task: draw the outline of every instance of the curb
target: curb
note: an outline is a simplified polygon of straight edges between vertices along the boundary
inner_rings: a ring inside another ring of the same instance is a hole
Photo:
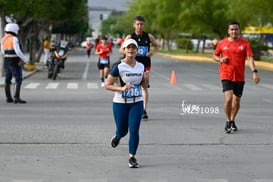
[[[183,61],[189,61],[208,62],[219,64],[216,62],[211,58],[200,56],[196,56],[178,55],[174,55],[162,53],[157,53],[158,55],[175,59]],[[259,61],[255,61],[255,64],[257,68],[262,70],[273,71],[273,63]],[[247,60],[246,63],[247,64],[248,64]]]

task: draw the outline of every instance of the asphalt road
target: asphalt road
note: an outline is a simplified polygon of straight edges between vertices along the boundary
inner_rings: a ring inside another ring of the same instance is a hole
[[[251,82],[251,72],[247,69],[246,75],[247,80],[239,114],[237,120],[239,132],[231,134],[224,133],[225,116],[223,110],[223,103],[224,99],[218,77],[218,64],[203,62],[183,61],[154,55],[151,76],[150,100],[148,112],[150,119],[142,122],[140,134],[140,144],[137,154],[137,158],[141,166],[139,169],[129,169],[127,165],[128,159],[128,136],[121,140],[120,145],[114,150],[109,143],[115,128],[112,113],[112,101],[113,93],[100,87],[96,64],[97,56],[93,56],[89,61],[84,51],[72,51],[69,56],[66,64],[66,68],[55,81],[48,79],[46,70],[41,70],[23,81],[22,98],[29,102],[24,105],[5,103],[4,91],[0,96],[0,181],[7,182],[126,182],[175,182],[179,181],[192,182],[273,182],[273,158],[272,151],[273,137],[272,108],[273,104],[272,93],[273,87],[272,72],[260,70],[261,82],[258,86]],[[173,69],[176,74],[176,85],[170,85],[170,77]],[[112,62],[118,59],[119,55],[115,52],[112,56]]]

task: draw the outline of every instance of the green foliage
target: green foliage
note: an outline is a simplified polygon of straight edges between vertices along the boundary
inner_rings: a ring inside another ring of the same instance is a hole
[[[59,24],[52,29],[52,33],[64,33],[68,35],[74,35],[80,32],[84,32],[88,29],[88,25],[87,24],[83,24],[83,23],[79,21],[75,21],[71,20],[72,21],[66,21]]]
[[[232,7],[232,13],[236,18],[239,22],[240,20],[241,27],[244,27],[248,25],[259,26],[264,26],[271,22],[272,25],[273,16],[272,12],[273,6],[273,4],[271,0],[258,0],[260,1],[254,0],[247,0],[247,4],[245,0],[232,0],[231,2],[230,0]]]
[[[0,13],[2,20],[2,25],[4,26],[6,22],[4,22],[4,17],[8,16],[15,20],[19,24],[20,28],[19,36],[22,44],[23,49],[29,51],[31,64],[35,61],[36,57],[34,55],[42,55],[42,38],[50,35],[50,30],[49,26],[53,28],[54,32],[68,35],[75,34],[82,35],[88,28],[88,13],[87,0],[57,0],[59,1],[53,0],[0,0]]]
[[[241,25],[241,29],[243,30],[245,26],[251,25],[258,26],[263,26],[269,23],[273,24],[273,15],[271,11],[273,8],[273,3],[269,0],[260,0],[262,1],[250,0],[247,1],[243,0],[232,0],[228,1],[210,0],[200,0],[196,1],[188,0],[143,0],[134,0],[129,7],[128,11],[118,18],[115,28],[119,29],[125,34],[131,33],[132,29],[132,21],[134,16],[138,15],[142,15],[146,17],[145,29],[147,32],[156,33],[158,38],[171,39],[178,33],[185,32],[197,35],[211,35],[215,38],[220,39],[227,36],[227,26],[230,21],[235,20],[239,21]]]
[[[116,28],[117,20],[118,19],[116,15],[112,14],[111,14],[108,19],[102,21],[101,23],[101,27],[100,31],[102,35],[117,35],[122,36],[122,32]]]
[[[85,23],[88,22],[87,16],[88,14],[87,0],[57,0],[59,1],[51,0],[0,0],[0,5],[1,9],[0,9],[2,17],[7,16],[13,15],[15,19],[19,22],[24,23],[25,20],[30,19],[37,21],[42,21],[51,22],[54,26],[54,23],[59,22],[64,22],[68,20],[77,20]]]
[[[175,41],[177,45],[178,50],[179,49],[182,49],[193,50],[194,46],[192,42],[191,43],[190,39],[184,38],[177,38]]]
[[[261,60],[262,51],[268,51],[268,47],[264,41],[263,39],[259,38],[252,38],[248,39],[251,45],[252,50],[254,55],[254,59],[257,60]]]

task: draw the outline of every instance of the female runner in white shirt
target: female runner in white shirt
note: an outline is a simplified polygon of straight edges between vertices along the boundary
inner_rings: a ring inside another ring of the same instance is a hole
[[[111,142],[112,147],[117,147],[121,138],[127,135],[129,129],[130,136],[129,137],[129,162],[128,164],[130,168],[135,168],[140,167],[135,157],[136,153],[139,143],[139,130],[143,112],[143,99],[141,90],[141,86],[148,87],[148,82],[149,72],[145,72],[143,64],[136,61],[135,58],[138,52],[138,46],[136,41],[132,39],[127,39],[123,44],[124,49],[125,57],[119,62],[114,65],[111,70],[106,81],[105,88],[108,90],[115,92],[113,100],[113,110],[114,118],[116,126],[116,134],[112,137]]]

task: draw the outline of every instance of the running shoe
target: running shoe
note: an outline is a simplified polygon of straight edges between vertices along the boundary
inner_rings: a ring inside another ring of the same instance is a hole
[[[236,126],[235,121],[231,121],[231,130],[235,132],[238,131],[238,127]]]
[[[116,139],[118,138],[115,136],[113,136],[111,140],[111,146],[114,148],[118,146],[120,139]]]
[[[14,100],[11,98],[9,98],[5,101],[8,103],[12,103]]]
[[[231,133],[231,122],[226,122],[225,130],[227,134]]]
[[[104,87],[105,83],[104,85],[104,82],[101,82],[100,86],[103,87]]]
[[[135,157],[130,157],[129,159],[128,166],[129,164],[129,168],[139,168],[139,165]]]
[[[144,119],[148,119],[148,116],[146,110],[144,110],[142,118]]]

